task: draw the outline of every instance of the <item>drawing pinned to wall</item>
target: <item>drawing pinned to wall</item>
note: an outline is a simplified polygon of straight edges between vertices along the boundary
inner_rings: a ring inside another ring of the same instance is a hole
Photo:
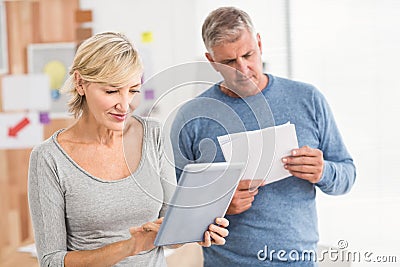
[[[52,60],[45,64],[43,71],[45,73],[50,77],[51,96],[53,100],[58,100],[60,96],[60,92],[59,90],[62,86],[66,76],[67,72],[65,65],[61,62],[57,60]]]
[[[17,137],[18,133],[24,128],[28,125],[30,124],[30,120],[26,117],[25,117],[14,126],[9,127],[8,130],[8,136],[11,137]]]
[[[19,74],[17,75],[7,75],[2,78],[2,104],[4,111],[49,111],[51,106],[49,78],[46,74]]]
[[[43,124],[39,122],[39,117],[37,112],[24,113],[23,111],[18,113],[0,113],[0,149],[15,149],[30,148],[42,142],[43,140]]]
[[[6,22],[6,15],[4,3],[0,0],[0,74],[8,73],[8,65],[7,38],[7,34],[6,29],[7,31]]]
[[[67,105],[69,97],[65,94],[60,94],[59,90],[68,76],[68,70],[72,63],[76,48],[76,43],[51,43],[47,44],[30,44],[28,47],[28,69],[29,73],[46,73],[50,79],[50,88],[51,106],[49,111],[52,113],[59,113],[67,116],[68,109]]]

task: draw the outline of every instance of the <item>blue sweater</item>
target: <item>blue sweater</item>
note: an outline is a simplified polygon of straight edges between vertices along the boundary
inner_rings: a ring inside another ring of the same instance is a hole
[[[319,149],[323,152],[325,164],[322,179],[316,185],[293,176],[260,188],[250,209],[238,215],[225,216],[230,222],[229,235],[224,246],[214,246],[204,249],[204,266],[311,266],[315,266],[313,260],[309,261],[310,251],[315,251],[318,240],[318,233],[316,207],[316,186],[326,193],[332,195],[344,194],[350,190],[355,180],[355,167],[351,157],[347,151],[326,100],[320,92],[311,85],[268,75],[269,79],[267,87],[258,94],[243,99],[229,97],[221,92],[218,84],[213,86],[196,98],[182,106],[177,115],[172,126],[171,139],[174,150],[177,177],[179,177],[183,166],[190,162],[220,162],[225,160],[217,140],[217,136],[248,130],[254,130],[290,122],[295,124],[299,147],[306,145]],[[278,255],[279,250],[285,251]]]

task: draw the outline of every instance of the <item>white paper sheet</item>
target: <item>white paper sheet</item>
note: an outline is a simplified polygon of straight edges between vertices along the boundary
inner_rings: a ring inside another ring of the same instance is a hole
[[[254,131],[250,131],[220,136],[218,138],[222,151],[227,162],[242,162],[246,163],[246,169],[241,179],[261,180],[265,180],[265,184],[271,183],[285,178],[292,175],[283,167],[284,165],[281,160],[284,157],[290,155],[292,149],[298,148],[298,143],[295,129],[295,125],[289,123]]]
[[[19,75],[8,75],[3,77],[2,82],[2,93],[3,107],[4,111],[19,111],[23,110],[46,111],[50,110],[51,98],[49,77],[45,74],[23,74]]]

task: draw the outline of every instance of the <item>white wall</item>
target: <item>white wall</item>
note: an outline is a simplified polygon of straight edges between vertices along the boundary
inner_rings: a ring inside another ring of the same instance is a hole
[[[343,136],[354,158],[358,172],[357,181],[351,193],[340,197],[330,197],[320,194],[318,200],[319,206],[321,241],[326,243],[333,244],[342,239],[348,240],[351,249],[375,252],[384,255],[397,255],[399,259],[400,217],[400,176],[396,167],[398,161],[397,157],[400,150],[400,127],[398,123],[400,90],[400,82],[398,78],[398,71],[400,36],[398,28],[400,24],[400,2],[395,0],[372,0],[334,1],[303,0],[292,1],[291,16],[292,20],[293,68],[294,79],[310,82],[318,86],[327,98],[333,110]],[[361,264],[354,266],[365,266]]]
[[[291,2],[291,33],[293,78],[314,84],[322,91],[329,101],[348,147],[354,158],[358,171],[357,181],[351,193],[341,197],[331,197],[319,194],[318,203],[321,242],[332,246],[342,239],[347,240],[351,250],[369,251],[386,255],[397,255],[400,262],[400,246],[399,242],[400,178],[396,167],[400,148],[398,117],[400,110],[400,81],[397,77],[400,41],[399,27],[400,1],[394,0],[303,0]],[[238,0],[197,0],[193,1],[177,0],[164,1],[158,0],[136,1],[127,0],[101,1],[81,0],[81,7],[92,9],[94,13],[94,31],[116,30],[124,32],[138,44],[139,50],[144,47],[140,42],[140,34],[144,31],[153,31],[155,40],[150,46],[153,63],[145,67],[156,73],[175,65],[196,60],[203,60],[204,49],[200,35],[202,22],[209,11],[219,6],[234,5],[248,11],[261,35],[264,47],[263,60],[268,61],[268,71],[281,76],[288,76],[287,63],[286,30],[284,0],[257,0],[252,1]],[[167,112],[175,105],[193,94],[191,88],[187,92],[169,99],[163,105],[161,113]],[[364,266],[360,263],[353,266]]]
[[[88,0],[80,0],[81,9],[93,9],[93,21],[92,26],[95,33],[109,30],[122,32],[132,39],[139,49],[145,46],[140,40],[141,33],[147,31],[153,32],[154,41],[151,45],[152,55],[154,61],[151,67],[155,73],[174,65],[195,60],[206,60],[204,56],[205,49],[201,39],[201,25],[207,14],[216,7],[227,5],[240,7],[246,10],[252,17],[255,25],[260,33],[265,46],[264,59],[282,75],[286,75],[286,47],[284,1],[275,0],[259,1],[257,5],[244,0],[221,0],[217,1],[209,0],[195,0],[191,1],[179,0],[162,1],[158,0],[137,1],[125,0],[116,0],[111,3],[107,0],[92,1]]]
[[[287,66],[284,1],[277,0],[259,1],[259,5],[254,5],[244,0],[217,1],[207,0],[195,0],[191,1],[179,0],[162,1],[158,0],[137,1],[125,0],[116,0],[111,3],[107,0],[80,0],[81,9],[93,9],[93,21],[92,26],[95,33],[106,31],[117,31],[125,33],[136,45],[143,59],[145,67],[145,82],[143,89],[147,87],[156,88],[158,99],[172,87],[166,87],[162,80],[151,78],[153,74],[164,72],[172,73],[168,84],[178,85],[181,81],[180,76],[189,74],[177,73],[171,70],[174,66],[185,63],[197,61],[206,61],[204,54],[205,50],[201,37],[201,24],[210,11],[220,6],[233,5],[245,9],[253,18],[255,25],[259,31],[266,46],[264,50],[263,60],[267,62],[267,70],[273,70],[283,76],[287,76]],[[162,99],[161,104],[157,104],[157,111],[152,115],[165,119],[171,111],[175,109],[178,104],[200,92],[208,87],[207,83],[202,86],[194,85],[188,85],[172,93]],[[153,32],[154,41],[148,45],[141,42],[141,34],[147,31]],[[153,107],[151,103],[143,101],[136,113],[142,114]],[[217,81],[219,76],[209,78],[210,81]]]

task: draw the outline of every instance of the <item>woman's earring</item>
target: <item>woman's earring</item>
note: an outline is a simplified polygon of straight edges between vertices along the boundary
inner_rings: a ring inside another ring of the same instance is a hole
[[[85,94],[83,88],[82,84],[78,84],[77,89],[78,94],[82,96]]]

